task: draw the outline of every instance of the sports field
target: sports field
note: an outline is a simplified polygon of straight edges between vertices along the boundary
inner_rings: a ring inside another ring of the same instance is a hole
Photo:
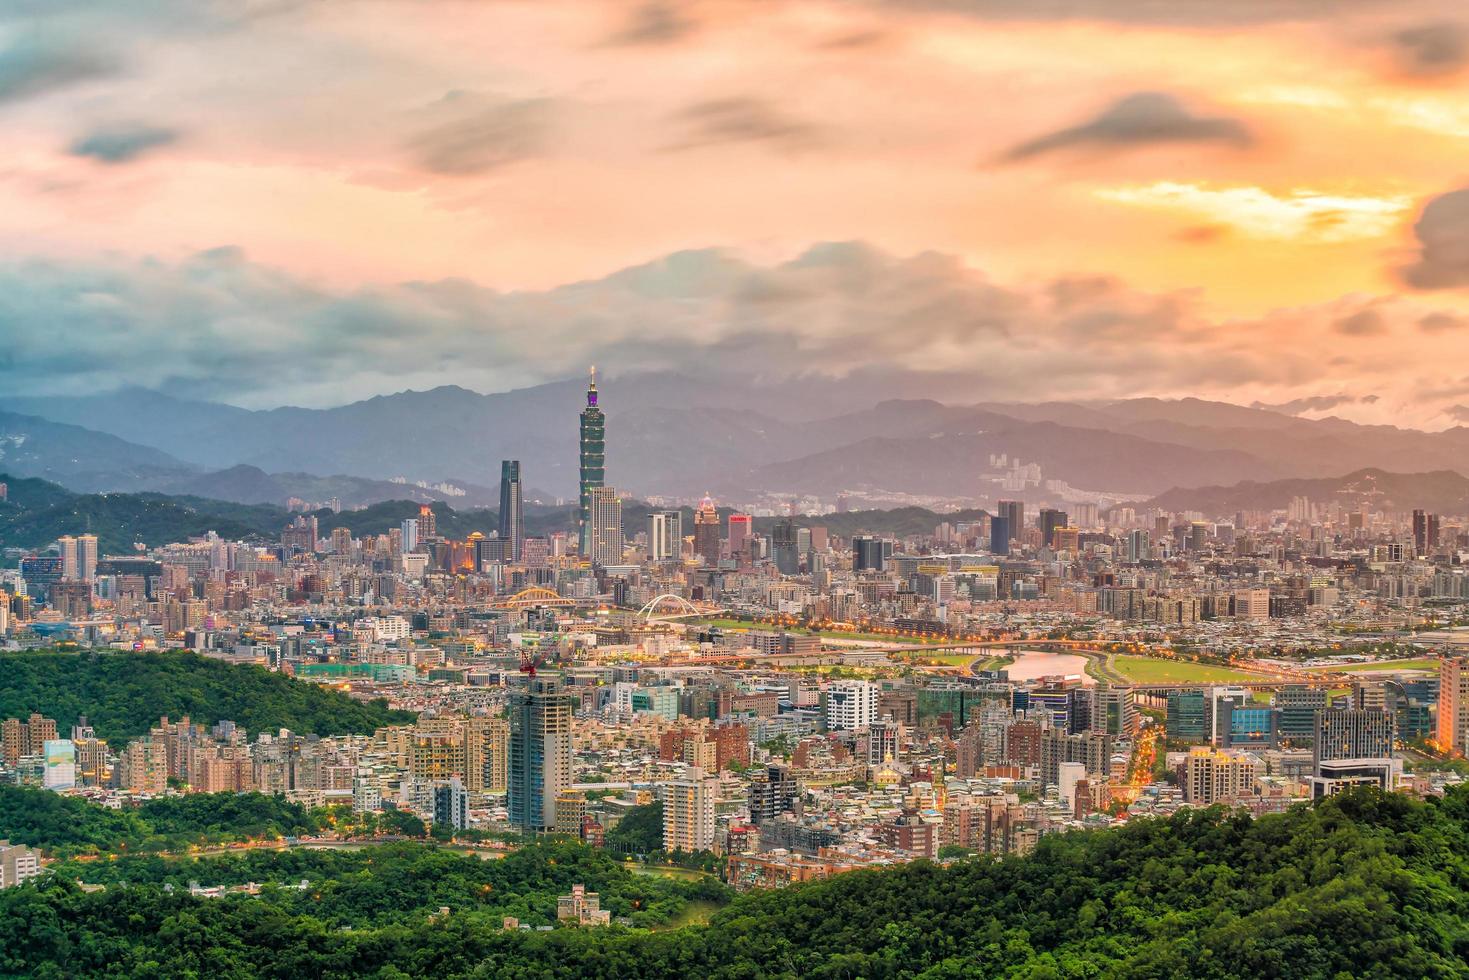
[[[1318,668],[1330,672],[1356,672],[1375,671],[1380,672],[1402,670],[1437,670],[1441,661],[1435,657],[1422,658],[1336,665]]]

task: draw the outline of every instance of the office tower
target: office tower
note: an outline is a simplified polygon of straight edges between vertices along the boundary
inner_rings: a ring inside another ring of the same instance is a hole
[[[716,781],[705,777],[703,771],[697,767],[691,767],[684,778],[670,781],[663,785],[664,824],[663,845],[665,851],[690,853],[712,849],[714,842]]]
[[[1302,685],[1286,685],[1275,694],[1274,703],[1279,710],[1279,735],[1282,741],[1303,746],[1315,738],[1317,715],[1328,708],[1328,690],[1321,688],[1313,688]]]
[[[590,489],[587,497],[588,501],[587,548],[585,555],[593,564],[603,566],[620,564],[623,558],[624,546],[622,526],[622,505],[614,487],[598,486]]]
[[[511,694],[509,711],[510,741],[507,802],[510,822],[524,834],[537,834],[554,830],[556,823],[555,802],[559,793],[570,786],[572,751],[571,724],[575,698],[562,692],[559,678],[536,676],[528,679],[526,687]]]
[[[419,509],[418,530],[420,542],[430,542],[437,539],[436,522],[436,516],[430,504],[421,504]]]
[[[706,495],[694,512],[694,548],[695,554],[703,564],[713,567],[719,563],[721,548],[721,537],[717,508],[711,497]]]
[[[1001,514],[991,515],[990,524],[990,538],[989,549],[991,553],[1000,556],[1008,555],[1012,536],[1010,518]]]
[[[880,691],[878,685],[872,682],[852,680],[832,682],[827,688],[826,697],[825,716],[827,729],[831,731],[853,731],[870,726],[876,719]]]
[[[418,550],[419,538],[419,523],[417,519],[409,518],[403,520],[400,525],[401,537],[401,550],[403,554],[413,553]]]
[[[1025,509],[1023,501],[1005,500],[999,500],[996,507],[997,515],[1005,519],[1010,538],[1018,537],[1025,525]],[[1007,553],[1009,549],[1007,540],[1004,547],[997,553]]]
[[[579,475],[580,479],[580,506],[579,515],[580,551],[585,557],[591,551],[591,491],[605,484],[605,418],[599,406],[595,367],[592,367],[586,396],[586,406],[580,415],[579,443],[580,447]]]
[[[883,571],[893,551],[893,542],[875,537],[859,535],[853,538],[853,572],[860,572],[866,570]]]
[[[453,777],[435,786],[433,792],[433,824],[451,827],[456,830],[464,830],[468,825],[468,792],[459,778]]]
[[[1313,760],[1318,769],[1322,762],[1348,759],[1391,758],[1393,754],[1394,715],[1385,709],[1347,709],[1318,711],[1315,715],[1315,727],[1313,747]]]
[[[1414,510],[1412,516],[1412,528],[1415,556],[1422,557],[1431,554],[1438,544],[1440,523],[1438,515],[1429,513],[1423,510]]]
[[[795,524],[788,518],[782,518],[776,522],[772,530],[772,555],[778,571],[784,575],[796,575],[799,571],[799,553]]]
[[[64,535],[59,538],[57,542],[62,568],[62,578],[69,581],[77,581],[80,577],[80,556],[77,538],[69,535]]]
[[[499,537],[508,542],[510,561],[517,562],[523,558],[524,528],[520,462],[516,460],[503,460],[501,471],[499,522]]]
[[[1446,657],[1441,661],[1436,741],[1440,750],[1456,754],[1469,754],[1469,657]]]
[[[1128,562],[1135,563],[1150,560],[1152,556],[1150,533],[1145,529],[1138,529],[1130,532],[1127,539],[1126,558]]]
[[[1056,509],[1044,508],[1039,511],[1037,525],[1040,531],[1043,545],[1048,547],[1052,546],[1054,533],[1057,528],[1067,526],[1068,520],[1066,513]]]
[[[749,550],[751,540],[753,536],[753,520],[750,514],[731,514],[728,519],[727,528],[727,553],[733,557]]]
[[[681,559],[682,551],[682,513],[676,510],[650,512],[649,516],[648,535],[648,552],[649,560],[654,562],[677,561]]]

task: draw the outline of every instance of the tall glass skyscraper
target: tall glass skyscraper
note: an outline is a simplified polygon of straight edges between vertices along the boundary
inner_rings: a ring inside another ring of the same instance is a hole
[[[499,538],[508,542],[508,560],[521,561],[524,538],[524,529],[520,462],[516,460],[503,460],[500,489]]]
[[[510,732],[507,805],[510,823],[525,834],[538,834],[556,829],[556,795],[570,786],[572,749],[571,724],[575,699],[562,691],[559,679],[553,676],[528,678],[525,688],[511,692],[509,710]]]
[[[605,472],[605,418],[598,404],[595,367],[592,367],[587,392],[587,404],[580,416],[580,482],[579,547],[582,555],[587,556],[590,552],[591,512],[591,489],[604,486]]]

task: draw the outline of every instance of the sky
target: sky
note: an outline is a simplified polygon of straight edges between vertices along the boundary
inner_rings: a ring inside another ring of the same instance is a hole
[[[208,0],[7,0],[0,20],[0,392],[73,394],[137,384],[255,407],[332,404],[449,382],[488,392],[578,375],[593,361],[612,374],[643,369],[747,372],[771,380],[878,370],[935,376],[935,393],[949,402],[1194,396],[1434,429],[1469,421],[1469,10],[1440,0]]]

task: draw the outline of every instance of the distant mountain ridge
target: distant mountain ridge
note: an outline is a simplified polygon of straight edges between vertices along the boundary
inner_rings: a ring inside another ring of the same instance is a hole
[[[1228,486],[1210,486],[1194,488],[1175,488],[1135,506],[1173,511],[1198,511],[1210,517],[1232,516],[1239,511],[1259,510],[1268,511],[1287,508],[1293,498],[1304,497],[1319,506],[1337,503],[1351,510],[1363,506],[1388,512],[1405,512],[1420,508],[1443,515],[1469,515],[1469,478],[1450,470],[1415,473],[1392,473],[1368,467],[1339,477],[1294,479],[1265,482],[1247,481]]]
[[[731,500],[763,492],[836,493],[868,486],[914,495],[985,497],[990,453],[1041,464],[1045,476],[1087,490],[1148,495],[1179,487],[1326,478],[1371,467],[1393,472],[1458,469],[1469,459],[1469,428],[1439,432],[1361,425],[1337,418],[1305,419],[1277,411],[1192,398],[954,405],[925,398],[883,398],[887,392],[922,390],[921,376],[892,371],[893,377],[775,383],[721,374],[699,377],[653,372],[605,380],[601,404],[608,417],[608,483],[639,495],[699,496],[707,490]],[[24,411],[129,441],[97,446],[97,463],[41,458],[7,468],[57,479],[78,490],[155,490],[260,502],[292,496],[368,503],[397,497],[450,500],[457,507],[494,505],[500,459],[520,459],[528,483],[569,500],[577,484],[577,422],[586,382],[570,379],[487,396],[453,386],[378,396],[337,408],[252,411],[134,389],[80,398],[0,398],[0,410]],[[412,486],[446,480],[472,491],[465,499]],[[320,480],[342,480],[332,493]]]

